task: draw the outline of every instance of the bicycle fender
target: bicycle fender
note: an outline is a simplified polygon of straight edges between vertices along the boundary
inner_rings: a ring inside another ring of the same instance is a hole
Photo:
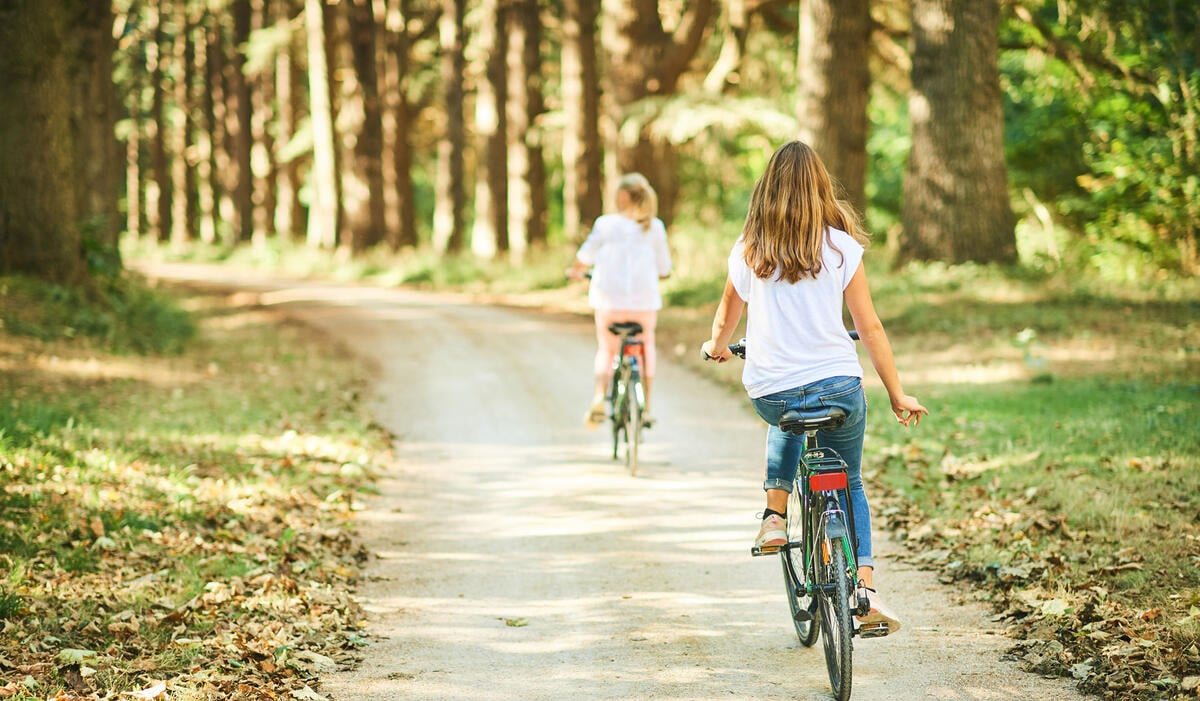
[[[845,521],[838,512],[826,514],[824,520],[824,527],[827,537],[831,539],[842,538],[848,537],[848,532]]]

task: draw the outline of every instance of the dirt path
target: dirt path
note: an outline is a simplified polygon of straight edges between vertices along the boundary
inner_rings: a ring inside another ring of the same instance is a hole
[[[265,299],[341,340],[378,366],[376,418],[399,436],[397,464],[361,518],[361,535],[373,558],[359,594],[370,615],[371,644],[361,667],[325,679],[321,693],[338,700],[785,699],[828,699],[822,652],[799,647],[791,629],[778,560],[748,556],[760,499],[763,426],[744,400],[665,361],[660,369],[655,413],[661,422],[649,433],[640,476],[632,479],[610,456],[607,434],[587,432],[579,422],[590,394],[591,330],[587,320],[498,309],[400,291],[306,284],[281,287],[259,283]],[[1001,657],[1009,643],[976,605],[962,603],[930,574],[895,562],[896,545],[877,534],[878,584],[907,625],[899,635],[855,644],[854,699],[1080,699],[1066,682],[1029,675]],[[172,278],[205,274],[175,266],[155,270]]]

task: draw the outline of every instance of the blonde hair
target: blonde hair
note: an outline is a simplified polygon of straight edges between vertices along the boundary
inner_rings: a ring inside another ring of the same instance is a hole
[[[774,153],[754,188],[743,232],[744,256],[747,265],[759,279],[773,279],[777,273],[780,279],[793,283],[805,278],[815,278],[822,270],[822,250],[829,226],[844,231],[865,246],[868,240],[856,210],[846,201],[837,199],[834,183],[819,156],[811,147],[800,141],[792,141],[782,146]]]
[[[641,224],[644,231],[649,231],[652,220],[658,215],[658,200],[656,192],[645,177],[639,173],[628,173],[620,178],[617,184],[617,192],[625,192],[628,196],[628,204],[619,210],[622,214]]]

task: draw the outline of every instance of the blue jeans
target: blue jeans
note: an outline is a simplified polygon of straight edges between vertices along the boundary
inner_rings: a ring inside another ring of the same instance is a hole
[[[870,513],[862,481],[861,464],[867,405],[860,377],[838,376],[817,381],[804,386],[771,394],[752,400],[753,406],[761,418],[769,424],[766,446],[767,468],[763,489],[778,489],[791,492],[804,445],[804,435],[794,436],[779,429],[778,424],[783,413],[790,408],[810,412],[837,407],[847,412],[847,419],[842,426],[834,430],[823,430],[816,433],[817,446],[835,449],[848,466],[850,502],[855,528],[858,566],[873,566]]]

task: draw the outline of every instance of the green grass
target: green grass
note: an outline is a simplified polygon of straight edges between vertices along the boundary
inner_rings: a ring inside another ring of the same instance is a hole
[[[168,296],[147,286],[135,275],[125,273],[115,276],[94,278],[89,288],[68,288],[18,276],[0,277],[0,326],[6,333],[48,341],[81,338],[115,353],[178,353],[195,334],[195,328],[189,315],[178,308]]]

